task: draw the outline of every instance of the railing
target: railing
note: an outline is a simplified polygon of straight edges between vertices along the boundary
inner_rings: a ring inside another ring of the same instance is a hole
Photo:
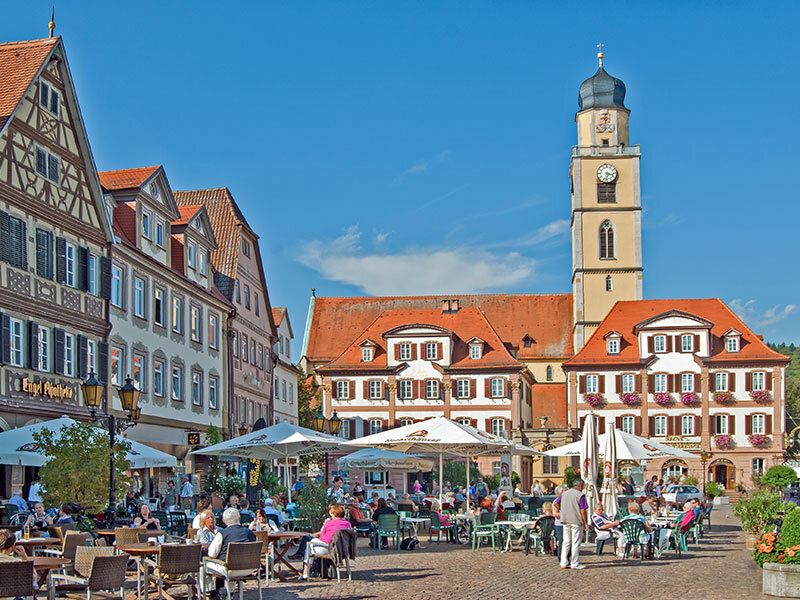
[[[619,145],[615,146],[573,146],[572,156],[602,156],[625,155],[636,155],[640,154],[640,145]]]

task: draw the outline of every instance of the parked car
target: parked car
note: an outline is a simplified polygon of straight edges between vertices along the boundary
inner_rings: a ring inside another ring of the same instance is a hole
[[[786,487],[784,491],[785,493],[785,498],[800,498],[800,481],[795,481]]]
[[[666,491],[662,494],[665,500],[668,504],[673,504],[682,507],[684,503],[692,499],[696,498],[702,501],[703,497],[703,493],[698,486],[674,484],[667,487]]]

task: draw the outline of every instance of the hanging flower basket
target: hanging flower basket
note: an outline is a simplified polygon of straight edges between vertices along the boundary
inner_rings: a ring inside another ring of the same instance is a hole
[[[763,403],[767,403],[772,401],[772,396],[768,390],[754,390],[750,392],[750,398],[756,402]]]
[[[621,396],[621,401],[626,405],[631,406],[640,404],[641,400],[640,394],[636,392],[632,392],[628,393],[623,393]]]
[[[690,407],[695,407],[700,404],[700,400],[699,395],[695,392],[685,392],[681,394],[681,401],[685,406]]]
[[[721,434],[715,436],[714,440],[716,447],[723,450],[730,449],[734,447],[735,443],[732,436],[727,434]]]
[[[719,392],[714,392],[713,397],[714,401],[718,404],[730,404],[735,401],[735,397],[733,393],[729,391],[717,391]]]
[[[654,393],[654,402],[662,406],[670,405],[674,400],[671,394],[662,392]]]
[[[760,434],[752,434],[748,436],[748,440],[753,447],[757,447],[764,448],[768,447],[772,445],[772,441],[771,437],[766,435]]]
[[[588,393],[584,395],[584,401],[594,408],[598,408],[604,404],[605,400],[602,394],[596,393]]]

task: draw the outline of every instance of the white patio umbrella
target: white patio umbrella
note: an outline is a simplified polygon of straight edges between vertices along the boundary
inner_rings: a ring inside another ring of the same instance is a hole
[[[603,454],[603,482],[601,486],[602,501],[604,512],[613,520],[618,510],[617,487],[617,475],[618,471],[616,462],[617,460],[615,427],[614,424],[610,424],[606,438]]]
[[[220,456],[229,456],[264,460],[285,459],[287,466],[289,457],[293,457],[320,453],[339,449],[343,439],[286,422],[281,422],[272,426],[207,447],[194,451],[193,454]],[[289,498],[291,503],[291,483],[286,481]],[[288,481],[288,468],[284,472]]]
[[[616,429],[614,433],[616,445],[617,460],[646,460],[670,457],[695,458],[693,454],[677,448]],[[581,456],[582,440],[546,451],[545,455],[556,456]],[[598,440],[601,454],[605,451],[606,439],[610,430],[598,436]]]
[[[429,471],[433,468],[433,461],[416,455],[377,448],[364,448],[337,459],[337,469],[342,470],[385,471],[391,470],[404,472]],[[384,498],[386,495],[386,482],[384,478]]]
[[[13,429],[0,433],[0,464],[7,464],[39,467],[44,465],[50,458],[39,452],[33,437],[33,433],[46,429],[57,432],[78,422],[65,416],[59,418]],[[120,436],[132,445],[126,456],[129,462],[130,468],[136,469],[154,467],[173,467],[177,465],[177,459],[173,456],[136,441]],[[97,433],[106,433],[104,429],[95,427]]]
[[[596,415],[590,414],[585,418],[580,454],[581,468],[580,473],[584,483],[584,488],[583,492],[586,497],[589,506],[588,513],[591,516],[598,502],[597,483],[598,463],[599,455],[597,429],[598,424]]]
[[[442,501],[443,476],[442,467],[444,456],[469,457],[481,454],[493,453],[500,454],[510,451],[511,444],[508,440],[440,416],[420,422],[381,432],[346,442],[344,444],[359,447],[371,447],[427,455],[439,455],[439,500]],[[467,467],[467,490],[469,487],[469,461]]]

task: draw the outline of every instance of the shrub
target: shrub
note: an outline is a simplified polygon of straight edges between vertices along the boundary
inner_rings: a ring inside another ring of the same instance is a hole
[[[724,489],[719,483],[711,481],[706,484],[706,493],[714,497],[722,496],[724,493]]]
[[[692,476],[685,476],[683,479],[683,484],[688,485],[692,485],[697,486],[699,483],[697,478]]]
[[[770,485],[779,488],[785,487],[797,480],[797,475],[793,468],[784,465],[774,465],[768,469],[764,477],[764,481]]]
[[[218,491],[222,494],[224,499],[226,499],[230,496],[235,493],[243,492],[246,487],[246,482],[240,477],[233,475],[219,477],[217,480]]]
[[[305,488],[299,495],[299,515],[301,519],[306,519],[309,527],[308,531],[319,531],[327,517],[328,511],[328,506],[333,500],[327,496],[327,487],[324,482],[308,481]]]
[[[780,532],[780,543],[783,548],[788,548],[800,545],[800,510],[788,510],[784,517]]]
[[[459,486],[464,487],[466,484],[466,464],[464,460],[456,460],[443,463],[443,483],[450,480],[452,486]],[[475,485],[479,477],[481,477],[481,472],[470,462],[470,485]],[[438,464],[433,470],[431,474],[431,480],[438,484],[439,479]]]
[[[564,473],[564,484],[570,489],[574,480],[580,476],[579,472],[571,465],[565,468]]]
[[[741,499],[733,505],[733,512],[740,519],[743,529],[752,535],[761,536],[771,528],[779,511],[784,508],[784,504],[780,499],[779,494],[771,491],[757,492],[751,497]]]

